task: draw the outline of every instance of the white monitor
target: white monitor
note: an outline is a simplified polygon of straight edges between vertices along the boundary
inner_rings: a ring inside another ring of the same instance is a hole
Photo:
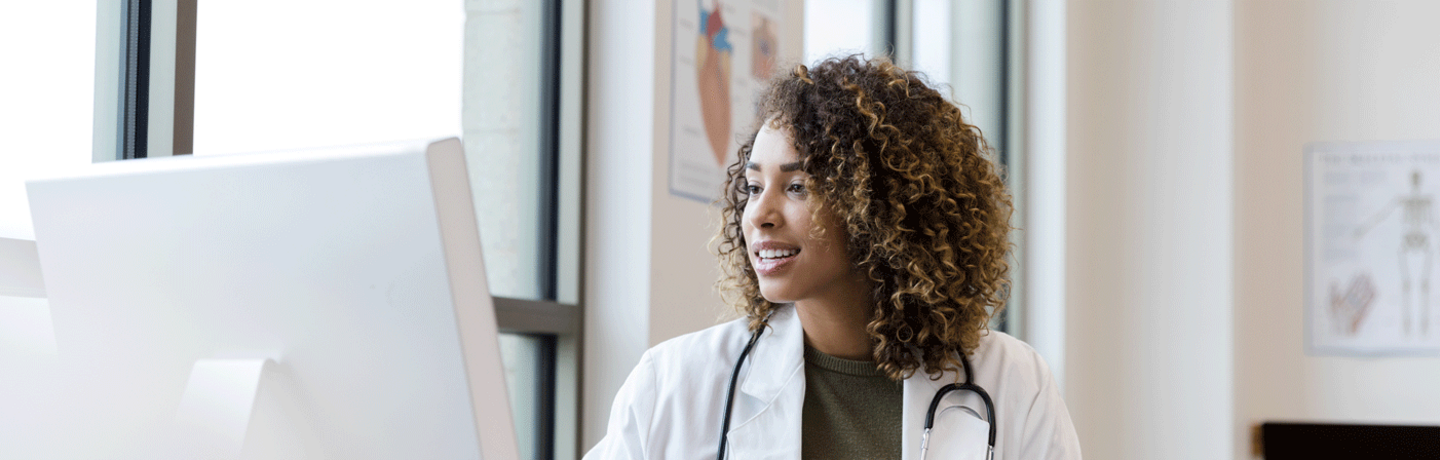
[[[487,288],[474,209],[460,141],[450,140],[288,152],[148,159],[97,164],[71,175],[28,183],[40,263],[53,319],[57,360],[51,368],[31,368],[32,378],[51,382],[26,386],[27,423],[7,425],[8,450],[18,458],[311,458],[366,459],[425,458],[511,460],[518,456],[499,350],[493,303]]]

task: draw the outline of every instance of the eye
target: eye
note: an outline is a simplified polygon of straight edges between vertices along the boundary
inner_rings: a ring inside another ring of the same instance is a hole
[[[760,193],[762,189],[759,185],[751,183],[743,186],[742,187],[743,192],[748,195],[756,195]]]
[[[805,187],[803,183],[792,183],[787,188],[787,192],[799,194],[804,194],[806,191]]]

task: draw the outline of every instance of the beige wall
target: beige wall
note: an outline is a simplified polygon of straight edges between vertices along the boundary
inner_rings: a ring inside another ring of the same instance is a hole
[[[1440,2],[1425,0],[1395,1],[1350,0],[1321,2],[1239,1],[1235,9],[1235,370],[1235,437],[1248,443],[1250,425],[1270,420],[1310,420],[1440,424],[1440,359],[1432,357],[1402,358],[1313,357],[1305,355],[1303,324],[1303,144],[1314,141],[1440,139],[1440,29],[1433,20],[1440,16]],[[1248,445],[1237,441],[1236,458],[1246,458]]]
[[[1087,458],[1250,458],[1251,426],[1272,420],[1440,424],[1440,359],[1433,357],[1366,358],[1306,356],[1303,326],[1303,145],[1313,141],[1440,139],[1440,26],[1440,1],[1097,1],[1070,1],[1066,7],[1066,351],[1066,394]]]
[[[1067,133],[1065,395],[1086,457],[1107,459],[1222,458],[1231,454],[1232,199],[1231,2],[1208,1],[1071,1],[1067,7],[1066,129]]]

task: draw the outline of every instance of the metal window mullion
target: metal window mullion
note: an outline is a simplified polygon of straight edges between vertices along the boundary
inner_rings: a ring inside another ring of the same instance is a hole
[[[897,0],[873,0],[876,11],[875,18],[875,36],[878,42],[875,46],[875,54],[886,56],[898,63],[900,55],[908,57],[908,50],[902,50],[898,49],[899,44],[898,35],[901,29],[909,29],[901,26],[898,21],[902,20],[898,12]]]
[[[539,158],[540,184],[539,204],[541,208],[539,223],[538,274],[541,299],[557,300],[558,261],[559,213],[560,116],[561,42],[562,20],[559,0],[544,0],[541,5],[542,41],[541,51],[540,124]]]
[[[1009,92],[1011,71],[1010,64],[1011,43],[1009,34],[1011,13],[1008,3],[1002,3],[999,12],[1000,29],[998,39],[1000,49],[998,63],[1001,84],[999,89],[1003,94],[998,98],[999,106],[998,126],[994,134],[998,137],[992,146],[998,151],[998,160],[1012,194],[1012,203],[1015,203],[1016,183],[1012,174],[1012,167],[1017,165],[1016,152],[1012,150],[1010,131],[1010,111],[1013,106]],[[998,323],[998,329],[1018,336],[1018,323],[1011,320],[1016,315],[1015,284],[1023,280],[1022,267],[1014,266],[1011,270],[1011,285],[1007,288],[1009,292],[1006,298],[1006,308],[1002,311]],[[1014,219],[1019,213],[1012,213],[1012,223],[1019,224]],[[1012,231],[1012,242],[1015,241]],[[1018,252],[1012,252],[1012,256]]]
[[[500,332],[523,334],[546,334],[563,335],[578,334],[580,330],[578,306],[556,302],[498,297],[493,298]]]
[[[542,43],[540,61],[541,65],[539,147],[539,204],[538,241],[538,286],[543,300],[552,302],[552,307],[561,305],[553,302],[558,299],[559,259],[558,254],[559,238],[560,186],[559,182],[560,148],[561,34],[562,30],[561,0],[544,0],[540,6]],[[557,365],[558,361],[557,339],[555,335],[546,335],[542,341],[541,360],[536,384],[537,404],[536,411],[538,426],[535,450],[538,458],[555,459]],[[579,327],[574,308],[559,308],[572,310],[564,314],[572,319],[572,335]]]
[[[116,159],[146,158],[148,118],[151,15],[151,0],[128,0],[122,5],[123,31],[123,43],[120,81],[122,103],[120,108],[117,153]]]
[[[1004,8],[1005,15],[1003,41],[1004,77],[1006,96],[1004,100],[1005,107],[1003,116],[1008,178],[1014,204],[1014,212],[1012,219],[1016,228],[1024,229],[1028,227],[1025,217],[1029,198],[1027,170],[1028,155],[1025,134],[1026,83],[1025,55],[1026,51],[1025,32],[1026,2],[1007,2]],[[1028,299],[1026,295],[1028,279],[1026,267],[1023,263],[1026,259],[1025,234],[1013,233],[1012,240],[1014,247],[1011,293],[1006,315],[1007,323],[1006,332],[1025,340],[1028,333],[1025,329]]]
[[[556,400],[558,353],[557,344],[558,338],[554,335],[540,336],[540,348],[537,378],[536,399],[537,421],[541,428],[537,431],[535,440],[537,457],[544,459],[555,459],[556,413]]]
[[[195,61],[198,0],[179,0],[177,4],[175,60],[173,126],[172,155],[193,154],[194,128],[194,105]]]

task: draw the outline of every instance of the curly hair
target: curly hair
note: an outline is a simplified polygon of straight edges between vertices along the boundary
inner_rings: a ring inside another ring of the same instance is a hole
[[[852,56],[825,60],[810,68],[801,65],[772,81],[759,102],[760,123],[788,130],[808,180],[812,198],[835,213],[846,232],[847,255],[853,269],[871,279],[874,314],[866,327],[878,366],[890,379],[901,380],[924,368],[936,379],[946,370],[960,370],[959,354],[973,352],[992,315],[1002,310],[1009,291],[1009,221],[1013,207],[992,151],[978,128],[964,121],[960,109],[924,82],[920,74],[902,69],[887,61]],[[742,222],[747,198],[745,168],[755,142],[753,134],[739,149],[736,161],[730,165],[721,204],[723,225],[717,238],[722,277],[717,284],[724,298],[747,316],[751,330],[758,330],[778,305],[764,299],[748,255]]]

